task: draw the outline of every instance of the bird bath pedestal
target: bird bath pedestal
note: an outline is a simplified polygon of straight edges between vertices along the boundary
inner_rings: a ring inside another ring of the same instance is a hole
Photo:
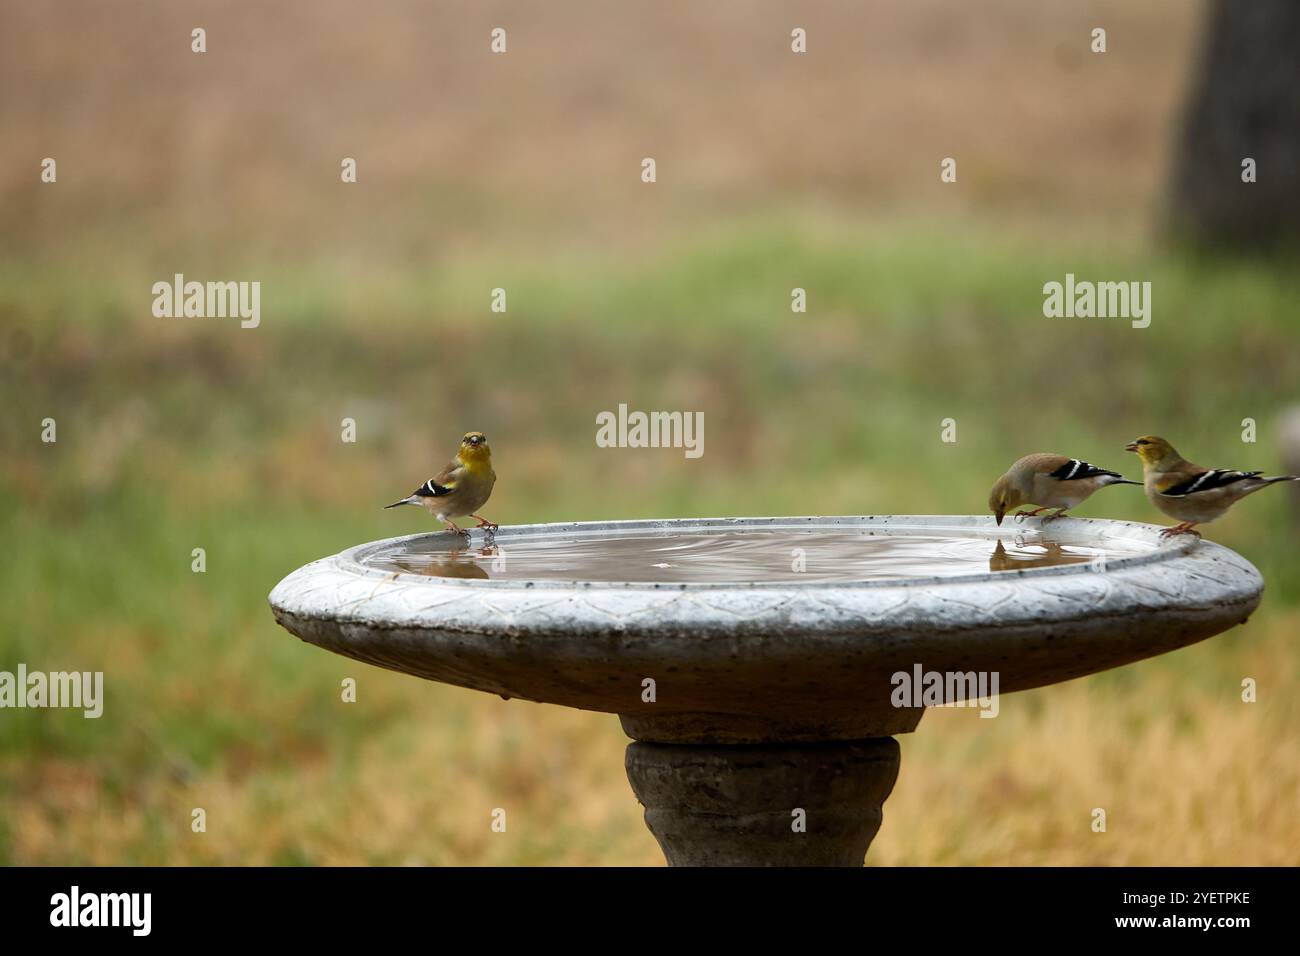
[[[467,542],[447,533],[408,536],[355,547],[290,573],[269,596],[278,623],[304,640],[352,658],[420,677],[515,698],[618,714],[627,735],[626,774],[670,865],[861,865],[899,770],[898,734],[914,731],[924,710],[909,699],[898,707],[899,674],[996,675],[999,693],[1042,686],[1112,668],[1198,642],[1244,621],[1258,604],[1263,582],[1254,567],[1229,549],[1188,536],[1161,543],[1157,526],[1081,518],[996,526],[990,517],[877,516],[608,522],[507,527]]]

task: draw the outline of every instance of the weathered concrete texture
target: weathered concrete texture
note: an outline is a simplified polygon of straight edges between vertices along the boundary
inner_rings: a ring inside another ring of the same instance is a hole
[[[882,805],[894,786],[899,768],[899,746],[892,738],[840,743],[719,747],[633,743],[627,748],[625,762],[630,784],[645,809],[645,820],[672,866],[861,866],[870,843],[882,823]]]
[[[278,622],[300,638],[341,654],[405,673],[511,697],[619,714],[629,735],[644,741],[717,744],[869,739],[913,730],[920,711],[899,711],[890,701],[892,675],[918,664],[931,671],[998,672],[1002,694],[1071,679],[1190,645],[1243,622],[1258,604],[1263,583],[1254,567],[1229,549],[1188,536],[1161,543],[1156,525],[1064,518],[1051,524],[1052,535],[1074,544],[1147,548],[1136,556],[1110,559],[1103,568],[1085,564],[937,578],[836,583],[639,584],[453,579],[383,572],[358,562],[386,541],[362,546],[300,568],[277,585],[269,599]],[[589,533],[638,531],[857,528],[876,534],[964,534],[988,537],[1002,533],[988,516],[868,516],[619,522],[501,528],[495,539],[504,548],[526,535],[576,530]],[[642,700],[644,678],[655,680],[655,702]],[[1032,532],[1040,525],[1032,518],[1015,532]]]

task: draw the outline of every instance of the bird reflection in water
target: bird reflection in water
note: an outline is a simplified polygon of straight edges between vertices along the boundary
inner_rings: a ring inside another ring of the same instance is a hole
[[[403,571],[414,574],[446,578],[473,579],[488,580],[491,576],[481,562],[491,562],[497,554],[496,545],[486,545],[480,548],[471,548],[466,544],[454,547],[441,554],[422,553],[420,562],[398,559],[393,562]]]
[[[1028,552],[1020,550],[1026,546],[1020,538],[1013,541],[1014,552],[1009,552],[1004,545],[1003,541],[999,538],[989,559],[989,571],[1013,571],[1041,567],[1053,567],[1086,562],[1094,560],[1096,556],[1089,553],[1067,550],[1056,541],[1049,539],[1042,539],[1038,545],[1043,551]]]

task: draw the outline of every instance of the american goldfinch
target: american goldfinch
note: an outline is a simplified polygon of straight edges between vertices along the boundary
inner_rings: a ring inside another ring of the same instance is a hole
[[[1124,478],[1117,473],[1098,468],[1084,461],[1050,453],[1036,453],[1019,458],[995,484],[990,494],[988,506],[1000,526],[1006,512],[1010,509],[1030,504],[1039,505],[1036,509],[1016,513],[1017,518],[1033,516],[1052,508],[1058,509],[1043,520],[1050,520],[1061,516],[1070,508],[1077,506],[1102,487],[1114,484],[1141,484]]]
[[[494,531],[499,527],[476,513],[488,500],[496,479],[491,463],[491,453],[485,436],[480,432],[470,432],[464,436],[455,458],[437,475],[420,486],[409,496],[385,507],[386,509],[408,504],[422,506],[439,520],[443,521],[457,534],[469,534],[450,520],[455,517],[468,516],[479,520],[478,526]]]
[[[1136,452],[1144,463],[1144,490],[1152,504],[1165,514],[1178,520],[1179,524],[1161,531],[1162,537],[1187,533],[1198,534],[1194,529],[1195,525],[1212,521],[1222,516],[1238,500],[1276,482],[1300,480],[1300,476],[1286,475],[1264,478],[1261,471],[1246,472],[1222,469],[1208,469],[1184,460],[1168,441],[1156,436],[1143,436],[1127,444],[1126,450]]]

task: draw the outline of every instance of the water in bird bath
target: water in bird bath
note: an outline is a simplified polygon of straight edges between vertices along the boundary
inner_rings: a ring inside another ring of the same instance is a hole
[[[710,529],[636,530],[594,533],[541,533],[464,541],[446,533],[387,543],[361,558],[365,567],[437,577],[516,581],[676,583],[781,583],[847,582],[963,575],[1085,563],[1142,554],[1145,548],[1120,541],[1082,543],[1029,531],[1001,536],[951,533],[904,534],[846,528],[731,530]]]

